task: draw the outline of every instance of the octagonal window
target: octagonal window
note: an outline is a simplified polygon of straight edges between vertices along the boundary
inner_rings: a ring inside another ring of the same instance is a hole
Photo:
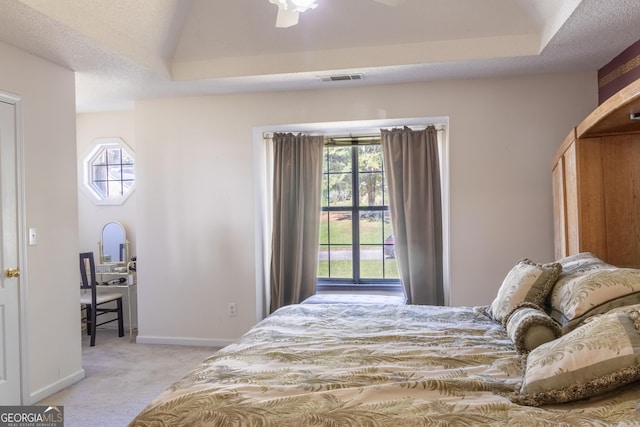
[[[121,204],[128,198],[135,188],[135,158],[132,149],[120,138],[101,138],[94,140],[94,146],[84,160],[84,190],[99,204]]]

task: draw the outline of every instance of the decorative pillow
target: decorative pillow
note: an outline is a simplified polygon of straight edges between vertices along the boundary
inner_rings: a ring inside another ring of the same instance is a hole
[[[599,395],[640,379],[640,312],[618,313],[603,315],[555,340],[541,345],[530,352],[527,359],[523,382],[520,392],[511,398],[514,402],[523,405],[537,406],[569,402]]]
[[[596,269],[556,283],[549,299],[552,307],[551,317],[561,324],[565,333],[576,327],[586,318],[598,314],[606,313],[613,308],[640,303],[640,269],[610,267]]]
[[[591,252],[582,252],[577,254],[571,255],[560,259],[555,262],[559,263],[562,267],[562,271],[559,280],[563,277],[567,275],[584,272],[600,268],[611,268],[615,266],[606,263]]]
[[[636,312],[636,311],[640,312],[640,304],[634,304],[630,305],[627,305],[614,308],[610,310],[604,314],[599,314],[584,320],[584,322],[590,321],[604,315],[619,313],[629,313]]]
[[[560,273],[562,266],[558,263],[538,264],[526,258],[519,261],[510,271],[505,278],[500,288],[496,297],[489,308],[488,312],[493,319],[504,324],[506,323],[507,315],[515,309],[521,302],[530,302],[539,306],[543,303],[555,281]]]
[[[506,329],[509,336],[515,345],[516,349],[519,353],[527,353],[532,350],[545,343],[553,340],[561,336],[561,329],[559,325],[540,308],[530,303],[523,303],[514,310],[508,318],[506,325]]]
[[[578,277],[598,269],[610,269],[616,267],[606,263],[590,252],[583,252],[562,258],[556,261],[562,266],[562,270],[556,282],[547,298],[545,306],[546,310],[557,322],[561,314],[558,310],[558,294],[568,282]]]

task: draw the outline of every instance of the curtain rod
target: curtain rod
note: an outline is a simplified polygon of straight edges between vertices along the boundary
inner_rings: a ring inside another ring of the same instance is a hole
[[[332,140],[339,140],[362,139],[380,139],[380,133],[375,134],[359,134],[351,135],[353,134],[345,135],[338,134],[331,136],[333,135],[324,135],[327,139]],[[314,135],[314,133],[307,131],[285,131],[281,133],[285,133],[300,134]],[[269,139],[273,137],[274,133],[279,133],[281,132],[263,132],[263,139]],[[445,130],[445,125],[434,126],[437,132],[441,132]],[[428,125],[414,129],[412,126],[412,130],[423,130],[432,125]],[[382,128],[389,130],[399,128],[398,126],[395,126],[391,128]],[[315,134],[319,136],[324,136],[321,134]]]

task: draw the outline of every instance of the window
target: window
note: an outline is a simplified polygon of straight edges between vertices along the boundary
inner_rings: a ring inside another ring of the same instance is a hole
[[[324,151],[322,204],[318,269],[318,283],[322,287],[353,285],[358,287],[369,286],[378,286],[392,283],[394,287],[400,285],[393,243],[393,236],[388,203],[388,195],[385,182],[382,150],[379,137],[372,138],[331,138],[327,140]]]
[[[128,198],[135,188],[135,164],[133,152],[121,138],[100,138],[95,140],[92,150],[85,157],[83,167],[83,190],[98,204],[121,204]]]

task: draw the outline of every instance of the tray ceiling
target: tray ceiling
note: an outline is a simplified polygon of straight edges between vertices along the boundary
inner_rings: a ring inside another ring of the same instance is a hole
[[[275,28],[277,6],[266,0],[0,0],[0,40],[77,72],[77,106],[79,112],[130,108],[135,100],[148,98],[317,88],[501,76],[552,72],[595,71],[640,38],[640,10],[636,0],[407,0],[395,8],[369,0],[317,0],[318,8],[301,13],[298,25],[288,28]],[[361,75],[360,79],[343,80],[329,79],[332,75]]]

